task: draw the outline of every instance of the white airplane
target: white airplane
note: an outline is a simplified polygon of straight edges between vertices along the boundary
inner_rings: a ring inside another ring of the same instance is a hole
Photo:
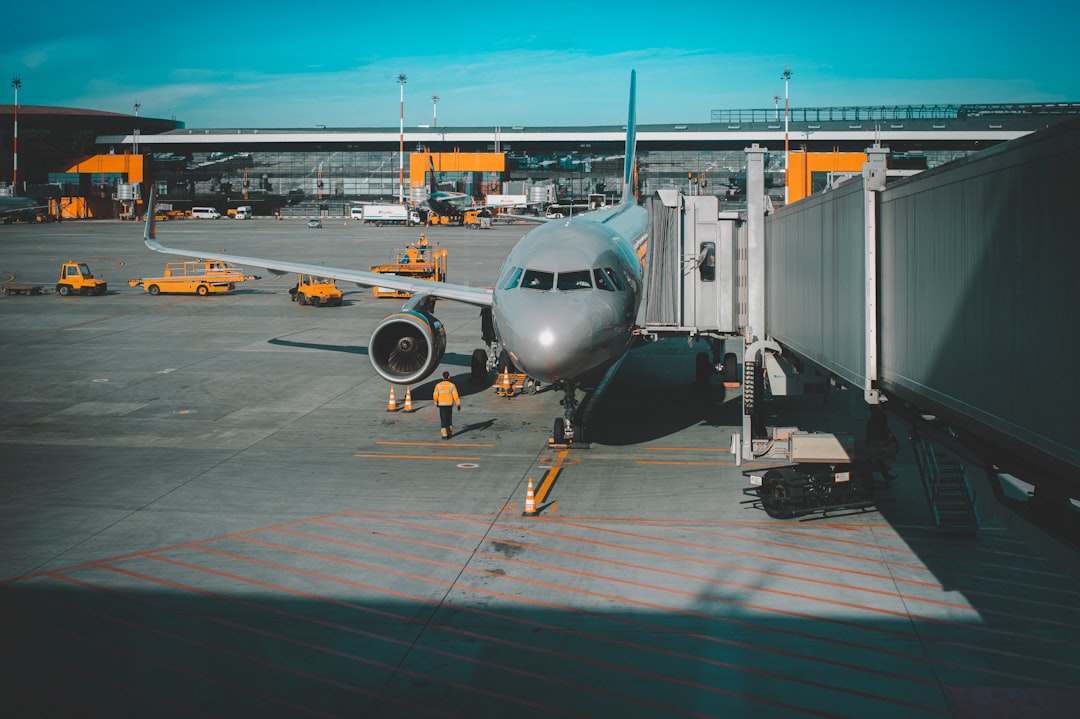
[[[313,274],[367,287],[378,286],[407,291],[415,294],[401,309],[385,318],[374,329],[367,349],[375,371],[390,383],[409,384],[421,381],[436,371],[447,347],[445,329],[433,312],[437,300],[453,300],[483,307],[482,335],[490,351],[479,349],[472,354],[473,379],[486,378],[490,368],[503,369],[494,357],[505,352],[517,370],[564,391],[563,416],[555,419],[552,440],[558,444],[569,443],[580,433],[577,392],[594,385],[630,348],[642,284],[639,249],[646,239],[648,212],[636,202],[633,191],[636,138],[636,73],[631,72],[623,187],[621,203],[533,228],[515,246],[505,261],[493,290],[355,270],[165,247],[156,241],[152,192],[144,240],[150,249],[165,253],[263,267],[276,274]]]

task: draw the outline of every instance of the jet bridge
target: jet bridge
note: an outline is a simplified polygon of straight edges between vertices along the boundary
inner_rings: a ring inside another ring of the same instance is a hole
[[[745,286],[744,240],[741,231],[743,225],[737,213],[721,212],[718,198],[714,196],[684,196],[677,189],[659,190],[649,201],[650,226],[644,273],[644,291],[636,322],[645,336],[698,336],[718,340],[738,333],[745,320],[744,302],[740,302],[740,289]]]

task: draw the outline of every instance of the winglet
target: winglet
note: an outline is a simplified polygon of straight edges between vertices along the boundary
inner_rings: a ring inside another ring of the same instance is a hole
[[[151,249],[157,251],[162,251],[161,245],[156,241],[155,198],[155,189],[152,185],[149,195],[145,219],[144,242]]]
[[[636,149],[636,71],[631,70],[629,102],[626,136],[625,161],[623,183],[622,203],[635,203],[634,192]]]

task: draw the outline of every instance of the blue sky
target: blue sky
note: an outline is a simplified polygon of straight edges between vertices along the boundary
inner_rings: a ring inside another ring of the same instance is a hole
[[[442,2],[364,3],[234,2],[217,5],[195,2],[108,4],[57,0],[43,6],[19,0],[0,29],[0,71],[21,78],[20,104],[74,107],[133,114],[136,100],[142,116],[179,119],[190,128],[249,127],[397,127],[399,112],[398,73],[405,72],[405,125],[430,125],[436,111],[438,126],[586,125],[623,123],[630,69],[637,69],[639,123],[708,122],[713,109],[770,108],[784,94],[783,69],[791,67],[791,106],[876,105],[926,103],[1080,101],[1080,10],[1060,0],[1034,0],[1018,5],[969,2],[732,2],[478,3]]]

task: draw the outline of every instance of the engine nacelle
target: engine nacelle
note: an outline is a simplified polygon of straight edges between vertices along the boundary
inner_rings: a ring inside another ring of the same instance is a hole
[[[404,309],[385,318],[375,329],[371,336],[368,346],[369,359],[377,373],[389,382],[399,384],[409,384],[423,380],[437,368],[445,352],[446,344],[446,332],[441,322],[429,313],[416,310]]]

